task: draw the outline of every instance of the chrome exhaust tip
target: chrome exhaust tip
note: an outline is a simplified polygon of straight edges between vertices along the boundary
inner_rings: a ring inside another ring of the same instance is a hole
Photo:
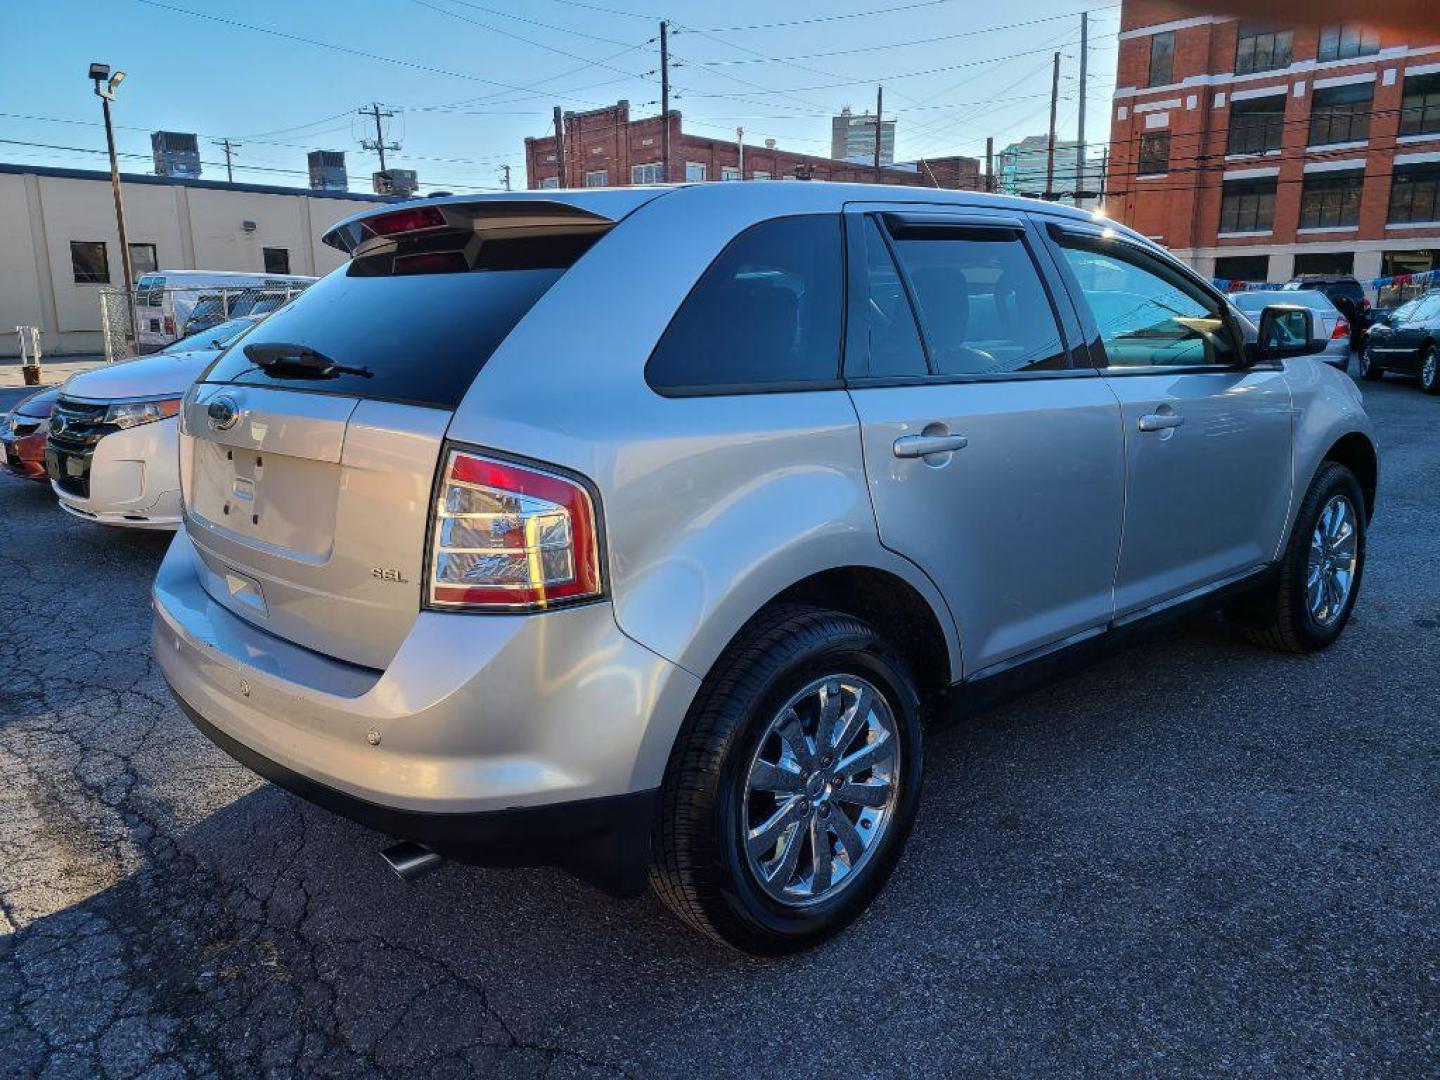
[[[401,841],[383,850],[380,855],[390,869],[403,881],[408,883],[416,881],[438,867],[443,861],[440,855],[412,841]]]

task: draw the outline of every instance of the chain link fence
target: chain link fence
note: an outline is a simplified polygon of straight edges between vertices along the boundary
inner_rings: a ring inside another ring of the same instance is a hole
[[[142,285],[129,292],[119,286],[100,289],[101,325],[107,362],[114,362],[161,350],[180,339],[205,330],[229,319],[247,315],[269,315],[308,287],[300,282],[239,287],[226,286],[162,288]],[[134,300],[132,324],[130,301],[132,294]]]

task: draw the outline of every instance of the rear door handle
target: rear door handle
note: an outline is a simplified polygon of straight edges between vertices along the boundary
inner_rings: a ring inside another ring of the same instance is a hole
[[[1138,429],[1142,432],[1153,432],[1178,428],[1184,424],[1184,416],[1172,413],[1142,415],[1138,422]]]
[[[910,435],[897,438],[893,445],[893,453],[898,458],[916,458],[962,450],[968,445],[968,438],[960,435]]]

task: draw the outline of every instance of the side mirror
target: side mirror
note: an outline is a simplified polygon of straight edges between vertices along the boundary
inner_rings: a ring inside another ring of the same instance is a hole
[[[1265,307],[1260,316],[1258,338],[1254,348],[1254,360],[1259,361],[1275,360],[1318,353],[1324,350],[1325,342],[1314,339],[1314,318],[1311,310],[1300,305],[1276,304]]]

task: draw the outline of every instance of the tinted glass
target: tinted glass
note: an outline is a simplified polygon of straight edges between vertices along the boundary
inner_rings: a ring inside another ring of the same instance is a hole
[[[165,351],[172,352],[217,348],[230,344],[243,333],[257,324],[249,318],[239,318],[222,322],[177,341],[167,346]]]
[[[1157,262],[1101,242],[1092,245],[1080,240],[1067,240],[1062,250],[1097,324],[1110,367],[1125,367],[1230,365],[1238,359],[1231,332],[1221,316],[1219,303],[1191,282]]]
[[[853,376],[889,377],[920,376],[927,374],[926,360],[910,302],[879,226],[874,219],[866,217],[861,233],[864,256],[866,291],[860,322],[865,338],[849,370]]]
[[[107,284],[110,280],[106,245],[102,242],[88,242],[72,241],[70,245],[72,261],[73,279],[76,284]]]
[[[1173,76],[1173,68],[1175,36],[1173,30],[1155,34],[1151,37],[1150,66],[1148,83],[1151,87],[1171,83]]]
[[[914,292],[933,368],[940,375],[999,374],[1023,370],[1063,368],[1067,362],[1049,300],[1026,246],[1014,231],[1001,229],[946,229],[930,231],[915,239],[902,232],[895,246]]]
[[[256,328],[243,344],[287,343],[305,346],[340,364],[370,369],[373,375],[343,374],[324,379],[269,375],[255,367],[239,347],[224,355],[210,371],[206,380],[345,394],[454,409],[485,362],[523,316],[564,272],[564,267],[437,273],[368,275],[354,262],[324,277]]]
[[[646,373],[650,385],[660,391],[718,391],[835,381],[839,378],[842,289],[841,231],[838,214],[780,218],[754,225],[735,238],[709,267],[679,309],[651,356]]]

